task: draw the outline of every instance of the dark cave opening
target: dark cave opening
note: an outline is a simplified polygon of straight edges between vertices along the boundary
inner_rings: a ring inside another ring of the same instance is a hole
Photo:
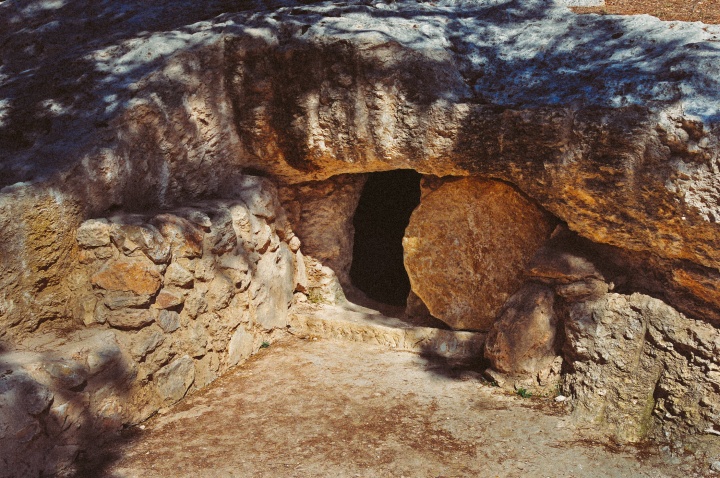
[[[376,301],[395,306],[405,306],[410,289],[410,283],[403,261],[402,239],[411,214],[420,203],[420,180],[422,175],[412,170],[397,170],[370,174],[362,192],[353,220],[355,230],[352,262],[350,273],[352,283],[368,297]]]

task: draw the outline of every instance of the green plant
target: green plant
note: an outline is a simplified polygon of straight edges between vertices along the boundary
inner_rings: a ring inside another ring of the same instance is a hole
[[[261,345],[260,344],[260,348],[266,348],[270,347],[270,343],[266,341],[263,341]]]
[[[523,398],[530,398],[532,395],[533,394],[524,388],[519,388],[516,390],[516,394]]]

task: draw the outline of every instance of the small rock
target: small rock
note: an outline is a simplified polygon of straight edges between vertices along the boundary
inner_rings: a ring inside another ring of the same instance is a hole
[[[720,472],[720,460],[716,461],[715,461],[710,465],[710,469],[716,472]]]
[[[111,291],[121,291],[134,293],[138,295],[154,295],[160,288],[162,284],[162,277],[153,263],[143,257],[142,259],[120,257],[119,259],[110,262],[104,265],[92,278],[92,283],[96,286],[103,289]]]
[[[554,400],[557,402],[565,402],[567,399],[568,398],[562,395],[557,395]]]
[[[206,330],[201,323],[196,322],[190,326],[188,332],[188,352],[192,357],[197,358],[204,356],[207,352],[208,338]]]
[[[157,308],[164,309],[175,307],[183,303],[185,299],[184,294],[179,290],[171,288],[165,288],[160,291],[156,298],[154,306]]]
[[[556,293],[560,296],[570,301],[575,301],[579,302],[584,301],[594,300],[601,297],[609,291],[609,286],[605,281],[594,279],[586,279],[586,280],[575,282],[568,284],[564,284],[556,286]]]
[[[197,288],[193,289],[185,300],[184,309],[188,314],[190,318],[196,318],[199,314],[204,313],[207,309],[208,304],[205,298],[206,291]]]
[[[177,312],[166,310],[161,310],[156,321],[165,333],[170,333],[176,331],[180,326],[180,316]]]
[[[237,364],[241,361],[250,357],[253,351],[253,335],[240,326],[234,333],[230,341],[228,348],[228,365],[232,366]]]
[[[54,361],[43,364],[43,368],[52,378],[57,383],[64,389],[74,389],[79,387],[86,382],[86,372],[82,366],[76,363],[67,361]]]
[[[122,353],[117,343],[115,332],[108,330],[89,339],[87,343],[88,354],[86,360],[90,375],[99,373],[114,365],[120,364],[122,360]]]
[[[226,276],[222,275],[218,275],[212,280],[206,298],[212,310],[220,310],[228,306],[230,300],[234,294],[234,286]]]
[[[296,252],[300,249],[301,245],[301,241],[300,240],[297,236],[293,236],[289,241],[288,244],[292,252]]]
[[[139,307],[147,305],[150,303],[151,296],[147,294],[135,294],[130,292],[118,291],[109,291],[105,294],[103,302],[110,310],[117,310],[132,307]]]
[[[110,226],[107,220],[103,219],[91,219],[82,223],[77,232],[77,241],[80,246],[85,248],[105,246],[110,244]]]
[[[22,406],[27,413],[34,416],[38,415],[47,409],[54,399],[54,395],[51,391],[28,375],[23,371],[14,370],[14,372],[0,377],[0,409],[4,409],[3,413],[7,413],[13,407]]]
[[[148,354],[152,352],[160,345],[164,342],[164,335],[158,327],[154,326],[142,330],[138,334],[133,337],[133,344],[131,350],[131,354],[135,360],[142,360]]]
[[[210,281],[214,277],[215,271],[215,263],[213,257],[206,257],[196,262],[195,268],[195,278],[201,281],[205,282]]]
[[[172,258],[193,258],[202,256],[202,246],[204,235],[203,231],[192,222],[180,217],[170,214],[161,214],[153,219],[153,223],[160,231],[163,237],[171,243]]]
[[[184,287],[191,285],[194,280],[194,275],[184,267],[173,261],[168,267],[165,273],[165,285]]]
[[[212,222],[210,217],[205,213],[201,211],[197,210],[186,210],[182,212],[182,213],[186,219],[203,228],[208,229],[212,226]]]
[[[158,371],[155,375],[156,384],[159,394],[166,402],[173,403],[183,398],[194,381],[195,377],[195,372],[194,363],[191,357],[185,355],[169,364]]]
[[[210,249],[213,254],[220,255],[233,251],[237,246],[237,236],[233,227],[233,219],[228,209],[222,208],[214,213],[213,222],[210,234],[207,235],[206,239]]]
[[[97,299],[93,296],[88,296],[81,300],[79,304],[76,312],[76,316],[81,318],[84,325],[89,326],[95,323],[94,313],[97,302]]]
[[[123,309],[116,311],[108,312],[105,316],[105,320],[112,326],[119,329],[138,329],[150,324],[155,320],[149,310],[135,309]]]

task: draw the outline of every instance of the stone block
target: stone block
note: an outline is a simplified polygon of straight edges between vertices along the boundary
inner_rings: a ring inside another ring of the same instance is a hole
[[[209,235],[207,234],[205,240],[210,253],[217,255],[222,255],[233,251],[237,246],[237,236],[233,227],[233,219],[229,210],[225,208],[219,208],[212,213],[212,224]]]
[[[86,382],[87,376],[87,372],[83,366],[75,361],[67,360],[53,360],[42,363],[42,368],[49,376],[53,383],[64,389],[72,390],[82,386]]]
[[[166,240],[170,242],[171,248],[171,253],[173,258],[194,258],[202,256],[204,232],[195,224],[188,220],[172,214],[162,214],[157,216],[153,220],[153,225],[155,225]]]
[[[107,311],[104,315],[104,320],[108,322],[113,327],[120,329],[138,329],[150,324],[155,320],[152,314],[149,310],[135,309],[122,309],[115,311]]]
[[[235,292],[235,287],[231,280],[224,274],[218,274],[210,283],[208,291],[205,297],[211,310],[215,311],[220,310],[228,306]]]
[[[194,274],[176,262],[172,262],[167,268],[165,272],[165,285],[181,287],[186,287],[191,286],[194,280]]]
[[[193,360],[190,356],[184,355],[157,371],[154,377],[157,389],[160,396],[168,405],[176,402],[183,398],[194,381],[195,377],[195,369]]]
[[[92,278],[93,285],[109,291],[130,292],[139,295],[154,295],[160,288],[162,284],[162,277],[154,264],[148,260],[143,258],[131,258],[121,257],[104,265]]]
[[[152,352],[165,341],[165,337],[161,329],[155,325],[145,328],[132,336],[131,341],[132,345],[130,351],[133,358],[137,361],[144,359],[146,355]]]
[[[141,307],[149,305],[151,298],[151,296],[147,294],[136,294],[132,292],[120,291],[107,291],[103,297],[103,303],[111,310],[117,310],[125,308]]]
[[[263,255],[257,265],[253,281],[255,289],[252,294],[252,303],[257,323],[267,330],[284,327],[287,325],[288,309],[292,300],[294,287],[294,256],[286,244],[282,243],[275,253]]]
[[[82,223],[77,232],[77,241],[80,246],[86,248],[92,248],[110,245],[110,225],[108,221],[104,219],[91,219]]]
[[[167,309],[179,306],[185,301],[185,291],[176,288],[166,287],[161,290],[156,297],[153,306],[160,309]]]
[[[242,327],[239,327],[232,335],[228,348],[228,365],[231,366],[235,365],[248,358],[252,355],[253,351],[254,338],[253,334],[249,332]]]
[[[557,342],[557,319],[554,312],[554,290],[548,286],[530,283],[524,286],[508,300],[499,319],[494,323],[486,339],[484,355],[490,362],[491,370],[518,379],[528,379],[533,388],[542,387],[552,387],[555,383],[547,383],[554,363],[559,354]],[[559,379],[559,375],[555,375],[555,382]]]
[[[112,231],[112,239],[118,248],[126,254],[130,254],[136,250],[140,250],[151,260],[157,264],[163,264],[169,262],[171,249],[170,242],[166,241],[164,237],[156,227],[150,224],[124,224],[115,224]],[[125,218],[121,217],[115,221],[121,221]]]
[[[158,315],[156,319],[156,323],[160,326],[165,333],[171,333],[175,331],[180,328],[180,316],[177,312],[173,311],[165,310],[161,310]]]

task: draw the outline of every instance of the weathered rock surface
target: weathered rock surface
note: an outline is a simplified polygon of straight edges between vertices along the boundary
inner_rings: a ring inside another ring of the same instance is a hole
[[[2,185],[37,179],[36,184],[17,184],[2,193],[3,294],[0,319],[12,335],[25,334],[43,321],[71,316],[59,306],[69,290],[54,283],[73,269],[75,246],[69,233],[84,219],[112,207],[147,208],[233,191],[245,168],[253,168],[294,184],[340,174],[407,168],[434,175],[486,175],[510,182],[586,238],[632,251],[653,253],[677,272],[668,286],[678,290],[667,298],[688,314],[720,320],[712,278],[720,266],[717,197],[718,123],[716,26],[664,23],[648,17],[575,16],[545,1],[476,2],[459,5],[409,2],[307,6],[229,14],[210,21],[219,6],[162,3],[146,17],[144,5],[128,0],[123,11],[144,19],[142,30],[156,33],[142,38],[131,22],[118,22],[107,10],[81,2],[62,11],[70,19],[92,18],[93,30],[72,27],[73,42],[56,41],[71,33],[54,23],[53,10],[24,11],[9,3],[0,10],[2,18],[24,19],[4,22],[9,46],[23,38],[37,38],[30,71],[26,48],[3,48],[3,75],[23,75],[23,81],[4,82],[0,90],[0,126]],[[195,257],[201,246],[194,241],[174,245],[176,257]],[[183,220],[201,229],[203,224],[184,219],[157,227],[188,229]],[[20,290],[42,289],[41,300],[28,301]],[[56,236],[48,235],[42,224],[61,225]],[[85,68],[82,75],[59,64]]]
[[[120,257],[118,260],[107,263],[92,277],[92,283],[98,287],[110,291],[130,292],[139,295],[153,295],[158,292],[162,284],[162,276],[152,263],[147,260]]]
[[[456,329],[489,330],[502,306],[510,296],[518,290],[523,281],[522,272],[536,251],[548,238],[554,226],[553,221],[548,215],[511,186],[499,181],[468,178],[450,180],[426,189],[417,208],[412,215],[403,240],[405,263],[413,291],[425,303],[432,315]]]
[[[158,392],[168,405],[176,402],[183,398],[195,379],[195,370],[194,363],[191,357],[185,355],[169,364],[158,371],[156,375]]]
[[[217,378],[224,370],[250,357],[264,340],[272,340],[287,324],[288,309],[296,286],[294,279],[296,257],[303,258],[298,246],[293,254],[285,240],[294,237],[279,208],[279,201],[272,185],[258,178],[244,181],[241,186],[249,205],[241,199],[210,201],[169,211],[143,214],[115,214],[111,219],[91,219],[80,225],[77,239],[82,259],[76,264],[74,291],[85,299],[73,313],[83,331],[61,342],[51,330],[33,335],[9,356],[0,353],[0,362],[7,362],[11,375],[0,374],[0,404],[8,415],[0,425],[0,460],[22,475],[60,472],[72,475],[79,451],[102,444],[125,424],[136,423]],[[249,229],[235,229],[233,215],[246,218]],[[260,242],[253,232],[263,230],[266,235]]]
[[[487,337],[484,353],[485,358],[490,362],[490,374],[498,383],[511,382],[515,379],[522,381],[529,379],[529,383],[523,384],[526,389],[532,390],[540,388],[549,389],[556,385],[560,377],[559,361],[558,319],[555,314],[554,307],[555,294],[553,290],[543,285],[530,283],[524,286],[507,301],[500,316],[491,329]]]
[[[295,233],[302,243],[303,253],[312,259],[332,269],[340,283],[345,286],[350,284],[349,273],[352,259],[354,231],[353,224],[353,216],[366,180],[366,175],[347,175],[335,177],[324,181],[314,181],[281,188],[280,193],[283,208],[287,211],[288,219],[292,225]],[[319,283],[312,283],[309,287],[320,287]]]
[[[649,435],[667,438],[690,432],[701,433],[720,429],[720,385],[717,378],[720,332],[710,325],[687,318],[659,300],[638,294],[628,296],[611,293],[592,301],[571,303],[566,310],[564,355],[571,370],[565,378],[565,393],[573,397],[574,414],[577,419],[599,423],[621,440],[636,441]]]
[[[39,471],[46,470],[70,476],[75,472],[74,461],[78,453],[103,437],[112,436],[129,416],[129,409],[119,415],[106,399],[106,390],[113,389],[119,397],[133,379],[132,365],[119,347],[114,332],[106,331],[98,333],[83,331],[73,334],[70,338],[44,337],[44,344],[37,350],[17,351],[3,354],[0,359],[3,371],[0,376],[0,459],[3,465],[0,469],[0,477],[37,476]]]
[[[125,402],[111,386],[98,400],[72,389],[68,407],[77,417],[94,402],[107,408],[102,423],[132,422],[158,409],[154,373],[187,356],[196,370],[189,391],[210,381],[250,347],[241,342],[228,358],[228,344],[240,325],[257,337],[271,335],[288,322],[282,311],[296,287],[294,228],[303,246],[309,300],[339,302],[352,246],[351,216],[364,179],[354,174],[408,167],[435,176],[473,176],[505,181],[528,203],[548,211],[581,237],[607,252],[610,267],[582,255],[552,255],[553,260],[569,260],[570,270],[539,264],[527,274],[555,290],[555,307],[567,306],[565,355],[575,364],[569,386],[580,409],[615,424],[627,417],[636,438],[648,422],[640,400],[652,396],[654,413],[679,430],[701,430],[718,411],[713,399],[695,401],[715,378],[714,360],[699,341],[719,324],[720,198],[720,69],[717,26],[660,22],[649,17],[575,16],[547,1],[432,2],[242,3],[249,11],[227,13],[227,2],[143,2],[127,0],[119,11],[100,2],[81,1],[33,8],[18,2],[0,2],[0,238],[0,337],[12,347],[52,329],[113,328],[122,350],[132,350],[135,337],[144,344],[127,362],[136,378]],[[469,327],[487,330],[506,299],[523,285],[520,277],[533,251],[516,249],[516,234],[501,243],[502,230],[477,229],[496,246],[493,253],[466,254],[464,270],[491,278],[479,295],[455,276],[456,304],[428,281],[416,291],[435,316],[456,308],[480,314]],[[644,324],[655,346],[590,334],[572,324],[607,318]],[[607,392],[611,400],[629,400],[616,412],[595,396],[605,387],[602,377],[630,378],[627,354],[661,351],[637,365],[638,387]],[[458,217],[449,228],[425,231],[418,240],[437,245],[455,233],[461,250],[477,238],[456,228],[466,220]],[[35,443],[40,424],[23,416],[18,443]],[[483,197],[465,195],[447,207],[480,211]],[[185,393],[186,375],[162,392],[170,399]],[[668,305],[636,304],[636,290],[663,299]],[[273,182],[283,182],[287,218],[273,192]],[[511,216],[503,216],[505,230],[528,234]],[[190,205],[202,197],[228,197],[228,203]],[[166,337],[156,344],[143,330],[160,327]],[[658,363],[664,368],[656,392],[648,391]],[[683,383],[697,384],[684,403],[678,391]],[[192,280],[169,271],[174,263],[193,274]],[[162,291],[177,293],[173,301],[156,302]],[[111,209],[120,214],[80,226],[87,218],[108,216]],[[472,258],[492,258],[494,262],[474,264]],[[439,273],[416,265],[415,273]],[[122,416],[122,402],[135,414]]]

